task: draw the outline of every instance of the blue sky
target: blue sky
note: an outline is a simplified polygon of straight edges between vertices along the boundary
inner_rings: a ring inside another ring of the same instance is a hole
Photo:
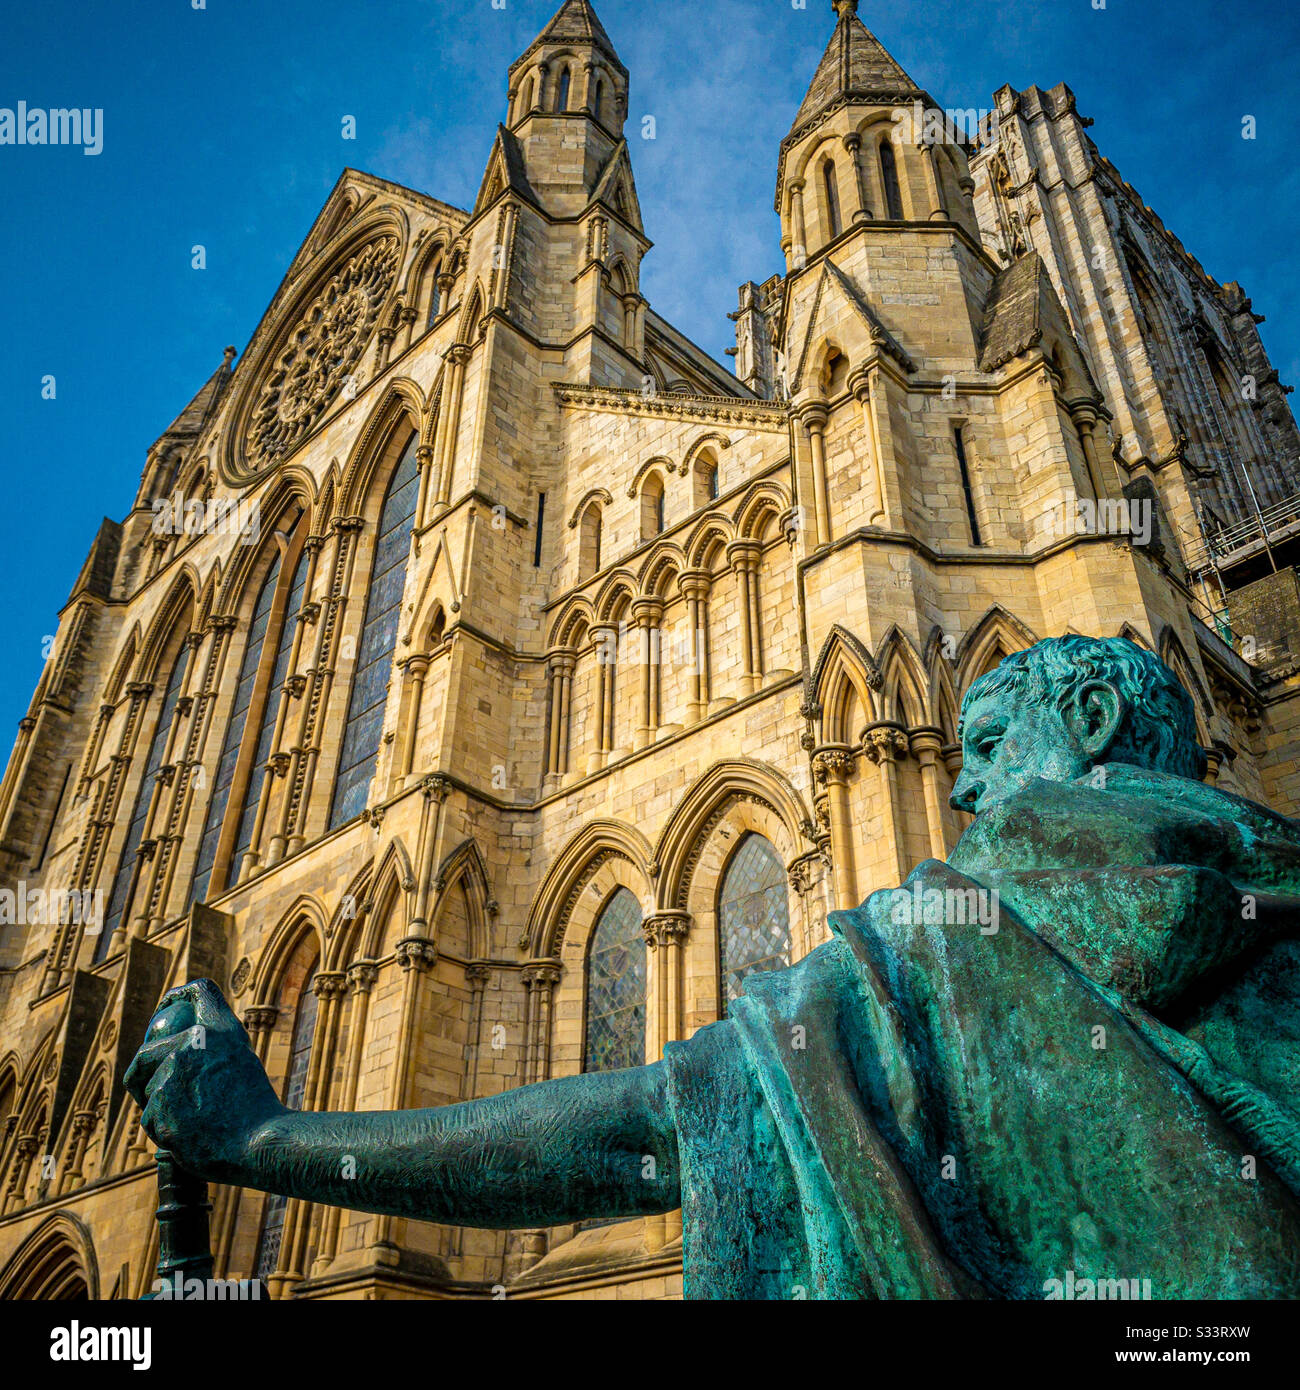
[[[0,621],[0,742],[7,746],[40,672],[42,650],[103,515],[120,518],[132,502],[146,450],[216,366],[227,343],[243,348],[341,169],[348,164],[467,207],[476,192],[505,101],[505,69],[549,20],[560,0],[284,0],[271,4],[231,0],[142,0],[131,7],[99,0],[44,0],[41,5],[7,6],[0,24],[0,106],[103,108],[103,152],[0,145],[0,241],[5,331],[0,336],[0,461],[6,506],[0,509],[0,543],[11,557]],[[859,14],[918,82],[947,107],[987,107],[997,86],[1070,83],[1099,146],[1215,277],[1240,280],[1268,320],[1260,330],[1284,382],[1300,381],[1300,263],[1292,251],[1300,194],[1296,154],[1300,13],[1282,0],[1078,0],[864,0]],[[647,231],[655,242],[642,282],[655,308],[715,356],[728,346],[737,284],[782,269],[773,199],[776,153],[834,25],[828,0],[598,0],[597,11],[631,73],[632,154]],[[657,139],[639,139],[641,115],[656,116]],[[1257,117],[1258,139],[1241,139],[1242,116]],[[206,247],[207,269],[191,269],[193,245]],[[41,379],[54,375],[56,399],[42,400]],[[356,117],[356,140],[341,138],[345,115]]]

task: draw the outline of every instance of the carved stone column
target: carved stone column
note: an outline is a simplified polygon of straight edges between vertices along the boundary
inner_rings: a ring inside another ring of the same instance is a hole
[[[843,137],[843,145],[850,158],[854,172],[854,182],[857,204],[852,216],[852,222],[870,221],[872,217],[870,198],[865,179],[861,151],[862,140],[860,134],[852,132]]]
[[[57,1191],[61,1194],[69,1192],[83,1181],[82,1167],[89,1141],[99,1117],[99,1111],[91,1109],[74,1112],[68,1161]]]
[[[409,657],[404,666],[404,674],[409,686],[409,694],[401,771],[396,781],[395,791],[404,786],[413,769],[425,679],[430,665],[429,658],[423,655]]]
[[[661,663],[660,626],[663,615],[663,603],[656,599],[638,598],[632,604],[632,615],[640,633],[641,695],[640,725],[636,734],[636,747],[644,747],[653,742],[660,723]]]
[[[576,654],[567,650],[553,652],[547,664],[551,690],[547,770],[548,777],[559,779],[568,772],[569,756],[569,731],[572,679],[576,663]]]
[[[941,752],[950,781],[954,786],[963,764],[962,752],[960,744],[943,745]],[[964,832],[973,819],[968,813],[952,809],[951,813],[957,838]]]
[[[11,1162],[10,1180],[3,1201],[3,1211],[7,1213],[12,1208],[21,1206],[32,1164],[40,1146],[40,1137],[34,1133],[18,1137]]]
[[[691,675],[691,695],[688,707],[688,722],[699,722],[707,713],[710,696],[709,681],[708,602],[712,581],[708,571],[688,570],[681,573],[678,578],[679,589],[687,603],[692,656]]]
[[[790,186],[791,202],[791,225],[793,240],[791,251],[791,269],[801,269],[807,260],[808,253],[805,218],[803,202],[803,192],[806,186],[804,179],[793,180]]]
[[[744,695],[753,693],[760,687],[762,666],[758,597],[758,571],[762,547],[753,540],[733,541],[727,548],[727,558],[736,576],[742,646],[741,688]]]
[[[901,884],[907,877],[906,849],[898,783],[897,760],[907,754],[909,747],[908,736],[900,725],[884,722],[869,727],[863,734],[863,751],[881,770],[881,788],[885,811],[884,820],[887,837],[890,843],[891,861],[896,867],[897,874],[896,883]]]
[[[942,745],[942,730],[935,728],[918,728],[909,733],[910,750],[920,764],[931,856],[944,861],[948,852],[946,826],[942,801],[939,794],[937,765]]]
[[[854,753],[847,746],[833,745],[818,750],[813,757],[814,779],[825,789],[828,810],[831,854],[835,888],[835,908],[841,910],[857,906],[858,896],[854,848],[848,790],[848,779],[855,765]]]
[[[432,941],[422,936],[409,936],[398,942],[395,948],[395,959],[402,972],[402,990],[396,1052],[388,1084],[386,1109],[399,1110],[407,1108],[410,1063],[414,1050],[414,1027],[418,1009],[421,977],[437,962],[437,949]],[[376,1264],[392,1267],[398,1263],[399,1254],[392,1242],[393,1216],[380,1215],[374,1218],[369,1244],[371,1256]]]
[[[448,505],[463,401],[465,367],[471,355],[470,346],[457,343],[447,353],[449,380],[443,395],[445,417],[439,439],[436,472],[435,506],[441,509]]]
[[[348,1046],[342,1074],[338,1109],[346,1113],[355,1109],[364,1050],[370,995],[378,976],[378,969],[374,961],[364,960],[353,963],[346,969],[346,980],[351,999],[349,1015]],[[313,1277],[322,1274],[336,1256],[341,1216],[341,1208],[327,1205],[323,1210],[319,1246],[312,1270]]]
[[[824,432],[829,416],[826,405],[818,402],[812,402],[802,407],[798,414],[808,439],[813,480],[816,536],[816,549],[831,543],[832,536],[824,444]]]
[[[319,1012],[304,1094],[303,1109],[315,1112],[329,1110],[329,1091],[338,1039],[340,1003],[347,991],[348,982],[345,973],[321,971],[314,977],[312,988],[319,1002]],[[286,1209],[277,1269],[268,1279],[268,1290],[272,1298],[283,1297],[290,1288],[304,1278],[313,1203],[300,1199],[292,1199]]]
[[[610,624],[599,624],[591,629],[595,652],[597,679],[597,694],[595,714],[596,736],[593,751],[589,756],[587,772],[592,773],[604,767],[613,748],[618,648],[618,629]]]

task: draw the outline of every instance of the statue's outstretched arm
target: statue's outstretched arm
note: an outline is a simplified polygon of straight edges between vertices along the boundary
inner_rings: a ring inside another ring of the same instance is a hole
[[[677,1147],[662,1065],[574,1076],[515,1089],[498,1096],[433,1109],[389,1112],[295,1112],[281,1105],[237,1018],[211,981],[196,981],[168,993],[124,1081],[143,1109],[142,1124],[152,1139],[184,1168],[204,1178],[357,1209],[467,1226],[507,1228],[666,1212],[680,1204]]]

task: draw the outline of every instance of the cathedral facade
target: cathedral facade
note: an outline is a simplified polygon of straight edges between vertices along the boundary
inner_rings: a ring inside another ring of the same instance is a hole
[[[776,193],[786,272],[739,288],[734,369],[718,364],[656,314],[639,289],[647,238],[626,134],[629,74],[587,0],[569,0],[509,70],[505,108],[472,210],[345,169],[236,366],[233,351],[148,454],[133,509],[94,538],[0,786],[0,1298],[140,1297],[157,1258],[155,1167],[121,1077],[165,988],[201,975],[221,984],[287,1105],[352,1110],[439,1106],[586,1069],[638,1065],[725,1013],[749,972],[795,962],[828,937],[827,916],[951,850],[969,818],[949,807],[962,693],[1005,655],[1050,634],[1126,635],[1162,656],[1193,696],[1211,780],[1291,815],[1300,814],[1300,435],[1242,289],[1213,280],[1098,150],[1068,88],[999,90],[979,131],[914,117],[940,111],[841,0],[828,47],[778,154]],[[654,1298],[680,1295],[681,1223],[673,1217],[501,1234],[397,1220],[225,1188],[212,1193],[216,1274],[260,1278],[272,1298]]]

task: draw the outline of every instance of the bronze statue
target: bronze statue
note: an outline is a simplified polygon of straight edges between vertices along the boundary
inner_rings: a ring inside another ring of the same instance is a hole
[[[976,818],[946,862],[924,861],[901,888],[874,893],[856,910],[831,914],[832,939],[790,969],[754,975],[726,1018],[669,1047],[655,1065],[559,1079],[440,1109],[389,1113],[295,1113],[282,1107],[237,1020],[211,981],[170,991],[127,1077],[149,1135],[189,1171],[207,1178],[358,1209],[462,1225],[508,1228],[683,1210],[686,1296],[732,1298],[1057,1298],[1086,1286],[1103,1297],[1300,1297],[1300,825],[1205,783],[1190,699],[1159,660],[1127,640],[1064,636],[1010,657],[966,694],[959,733],[965,761],[951,800]]]

